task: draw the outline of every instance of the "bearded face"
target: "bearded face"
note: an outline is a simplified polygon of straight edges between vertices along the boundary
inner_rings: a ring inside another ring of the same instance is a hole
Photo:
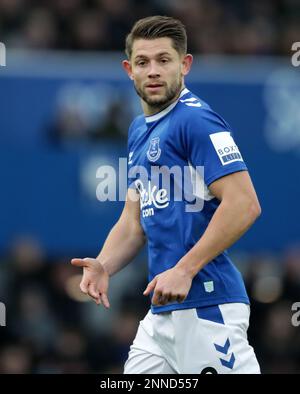
[[[127,65],[129,74],[134,83],[135,90],[142,100],[142,104],[146,115],[158,112],[172,102],[178,97],[183,86],[183,58],[172,45],[172,40],[167,37],[151,39],[138,39],[134,41],[130,64]]]

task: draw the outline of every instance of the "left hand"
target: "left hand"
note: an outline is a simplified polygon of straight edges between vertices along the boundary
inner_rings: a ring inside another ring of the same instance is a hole
[[[151,301],[153,305],[160,306],[165,305],[172,302],[183,302],[186,298],[190,290],[193,278],[189,275],[181,268],[175,266],[171,269],[167,270],[156,276],[154,278],[148,285],[146,289],[143,294],[146,296],[150,294],[151,291],[154,291],[154,293]]]

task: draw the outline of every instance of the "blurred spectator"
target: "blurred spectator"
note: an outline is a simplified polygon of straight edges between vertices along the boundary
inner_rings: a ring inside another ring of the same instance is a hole
[[[73,35],[72,40],[73,44],[72,49],[89,50],[105,50],[110,49],[108,45],[107,36],[107,20],[104,14],[103,14],[98,11],[93,10],[81,12],[75,17],[72,25]]]
[[[15,345],[7,345],[3,347],[0,353],[0,374],[26,374],[32,372],[32,351],[27,346],[14,344]]]
[[[49,10],[36,8],[28,15],[24,23],[22,36],[24,37],[24,46],[27,46],[33,49],[36,48],[47,49],[55,47],[58,39],[58,33],[54,17]],[[19,44],[21,46],[22,42]]]
[[[258,359],[264,373],[299,373],[300,369],[300,334],[299,327],[294,327],[291,322],[292,312],[292,303],[300,301],[300,252],[299,248],[295,248],[286,252],[281,259],[275,260],[265,256],[252,256],[247,264],[246,283],[252,306],[252,311],[249,331],[248,332],[250,342],[254,347],[256,351]]]

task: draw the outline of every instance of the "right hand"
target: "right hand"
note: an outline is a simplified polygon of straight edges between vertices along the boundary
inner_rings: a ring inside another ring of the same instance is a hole
[[[102,265],[97,259],[93,258],[74,258],[70,261],[72,265],[83,268],[83,276],[80,284],[80,288],[82,292],[88,295],[95,301],[97,305],[103,304],[107,308],[111,307],[110,306],[107,294],[108,290],[109,282],[109,275],[105,269]]]

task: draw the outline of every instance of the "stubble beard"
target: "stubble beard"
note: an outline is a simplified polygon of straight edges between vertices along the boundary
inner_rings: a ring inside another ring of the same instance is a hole
[[[165,89],[166,87],[166,92],[164,97],[160,98],[150,97],[145,91],[134,84],[134,87],[137,93],[144,102],[146,102],[149,107],[154,111],[159,111],[159,110],[164,108],[170,103],[177,97],[178,97],[182,87],[181,77],[172,83],[170,87],[164,85]]]

